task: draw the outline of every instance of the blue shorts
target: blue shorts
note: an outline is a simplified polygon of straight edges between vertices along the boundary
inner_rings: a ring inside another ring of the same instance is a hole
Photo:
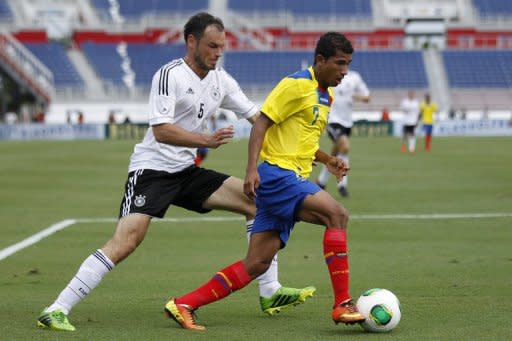
[[[423,128],[423,129],[426,135],[432,135],[432,131],[433,127],[432,125],[425,125],[424,123]]]
[[[260,178],[260,184],[256,191],[256,205],[257,211],[254,223],[252,229],[252,233],[264,232],[273,230],[279,232],[282,245],[284,248],[297,219],[297,215],[301,205],[306,196],[310,194],[315,194],[321,190],[319,186],[299,176],[294,172],[264,162],[259,165],[258,170]]]

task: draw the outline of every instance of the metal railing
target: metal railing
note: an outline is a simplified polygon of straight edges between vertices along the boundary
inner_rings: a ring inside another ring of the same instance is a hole
[[[13,37],[8,33],[4,32],[0,32],[0,58],[3,62],[8,67],[7,71],[13,73],[13,76],[18,78],[34,91],[37,95],[41,97],[44,101],[49,102],[55,93],[53,73],[43,64],[26,48],[22,45]]]

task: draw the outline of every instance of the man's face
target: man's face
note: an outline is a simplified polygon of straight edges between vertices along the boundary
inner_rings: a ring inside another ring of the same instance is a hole
[[[218,61],[223,54],[223,50],[225,45],[225,32],[219,30],[215,25],[211,25],[206,28],[202,37],[198,40],[194,39],[195,44],[192,44],[193,56],[196,65],[205,71],[214,70]]]
[[[326,59],[323,56],[319,55],[316,60],[318,73],[317,75],[317,80],[320,86],[324,88],[330,87],[334,87],[340,84],[345,75],[347,74],[349,69],[349,65],[352,60],[352,55],[345,53],[341,50],[337,50],[336,55],[330,57]]]

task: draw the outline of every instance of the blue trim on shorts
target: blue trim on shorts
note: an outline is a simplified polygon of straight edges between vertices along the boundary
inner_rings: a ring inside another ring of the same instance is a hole
[[[259,164],[258,171],[260,178],[260,184],[256,191],[256,204],[257,212],[251,233],[256,233],[274,230],[279,232],[283,248],[288,240],[296,221],[298,221],[298,213],[303,202],[307,195],[314,194],[321,190],[319,186],[299,176],[293,171],[284,169],[266,162]]]

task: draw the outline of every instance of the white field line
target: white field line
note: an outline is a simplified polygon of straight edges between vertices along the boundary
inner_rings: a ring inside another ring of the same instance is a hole
[[[501,218],[508,218],[512,217],[512,213],[505,212],[501,213],[469,213],[423,214],[401,214],[351,215],[349,220],[406,220],[461,219],[478,219]],[[78,218],[64,220],[54,224],[47,228],[17,243],[0,250],[0,261],[21,250],[36,243],[58,231],[62,230],[75,224],[82,223],[113,223],[117,222],[118,218]],[[242,221],[243,217],[236,217],[218,216],[216,217],[192,217],[172,218],[154,219],[155,222],[180,222],[184,223],[191,222],[208,222],[231,221]]]
[[[44,238],[58,231],[66,228],[76,223],[76,220],[72,219],[67,219],[69,220],[64,220],[52,225],[49,227],[27,238],[22,241],[0,250],[0,261],[15,253],[22,249],[23,249],[38,242]]]

